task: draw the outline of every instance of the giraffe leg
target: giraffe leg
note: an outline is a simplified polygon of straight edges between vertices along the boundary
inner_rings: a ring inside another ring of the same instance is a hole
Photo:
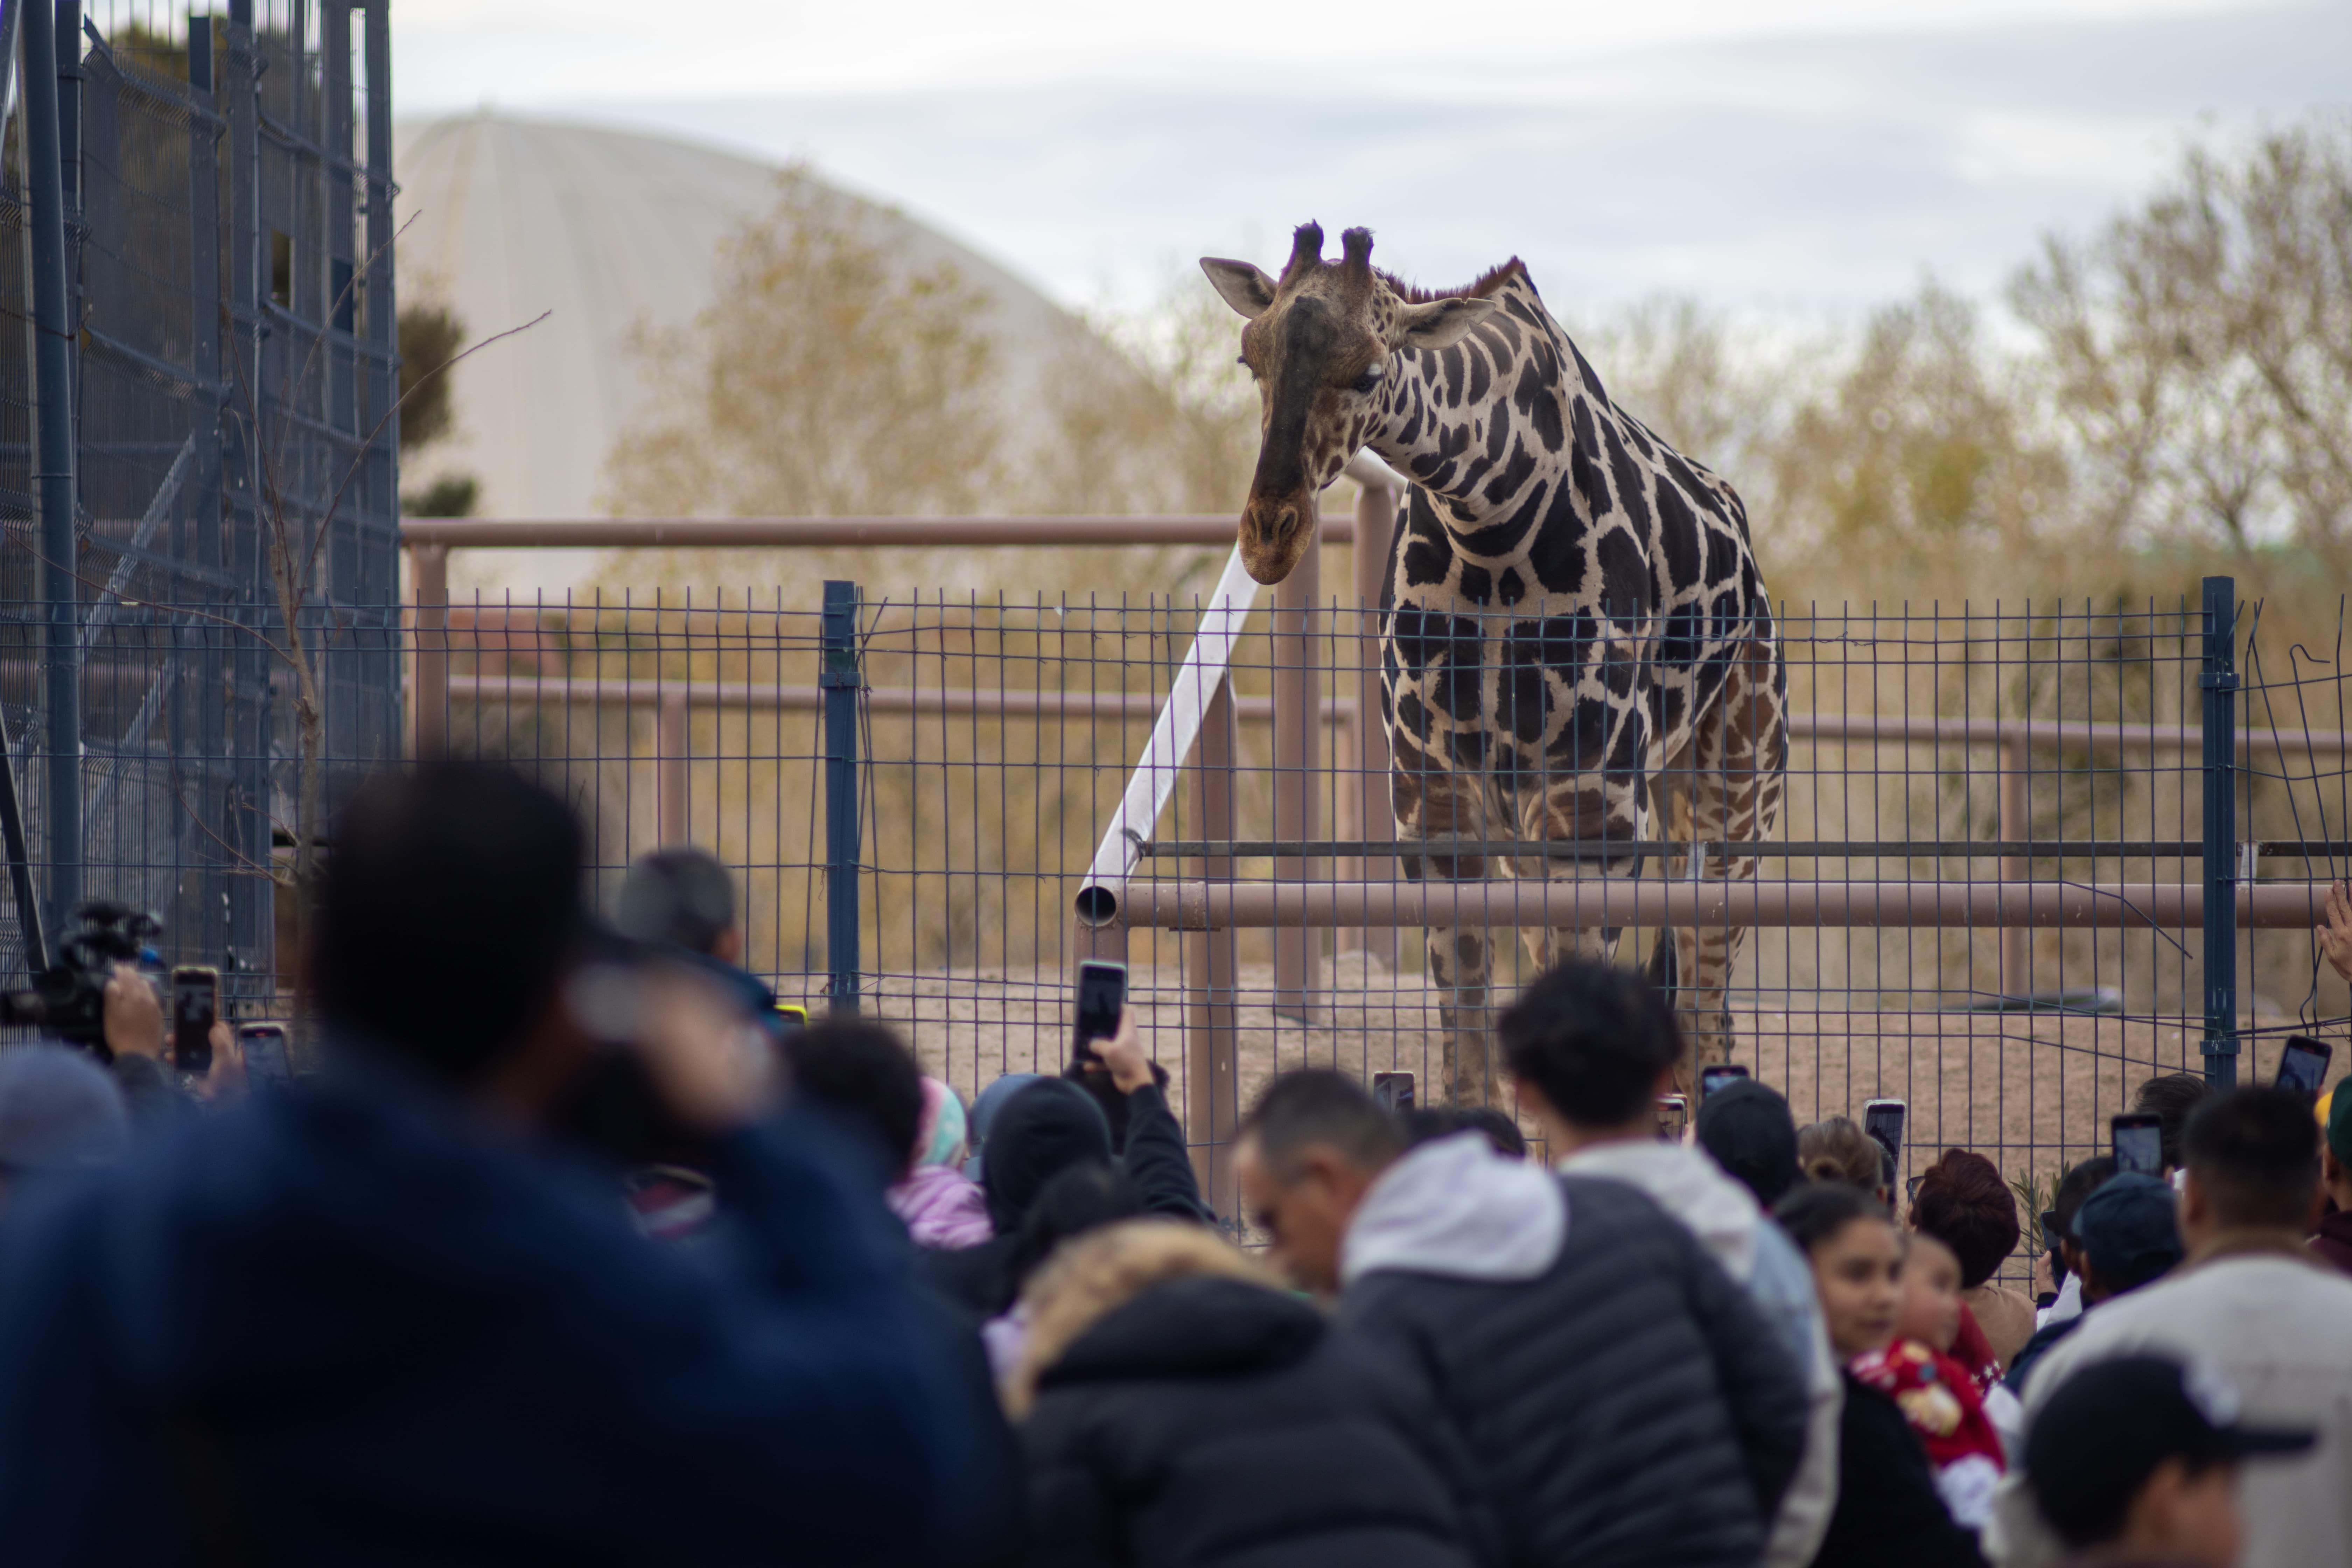
[[[1525,802],[1521,831],[1526,837],[1557,841],[1632,841],[1643,838],[1648,817],[1638,790],[1630,781],[1603,781],[1595,773]],[[1571,958],[1606,963],[1613,962],[1622,933],[1622,928],[1576,925],[1530,928],[1521,932],[1529,957],[1538,973]],[[1597,862],[1564,858],[1539,864],[1522,862],[1515,868],[1521,877],[1566,879],[1596,875],[1616,879],[1631,879],[1638,873],[1640,858],[1630,855]]]
[[[1752,637],[1736,654],[1715,702],[1694,733],[1695,764],[1690,770],[1691,834],[1704,842],[1752,843],[1768,839],[1778,823],[1787,750],[1785,696],[1777,646],[1768,636]],[[1743,927],[1677,928],[1677,963],[1683,983],[1675,1001],[1694,1058],[1702,1065],[1730,1060],[1735,1035],[1727,1000],[1729,980],[1747,933]],[[1707,856],[1700,867],[1703,879],[1749,882],[1757,876],[1757,858]]]
[[[1651,783],[1657,837],[1666,843],[1687,844],[1694,838],[1694,795],[1693,781],[1697,748],[1695,742],[1686,742]],[[1682,1002],[1694,974],[1696,932],[1685,928],[1669,928],[1659,931],[1645,974],[1675,1005],[1690,1047],[1690,1019],[1681,1016]],[[1688,877],[1689,852],[1669,852],[1661,856],[1660,872],[1669,881]],[[1695,1099],[1696,1090],[1692,1050],[1675,1068],[1676,1090]]]
[[[1494,953],[1493,937],[1484,926],[1431,925],[1426,931],[1427,975],[1437,993],[1442,1037],[1442,1091],[1445,1103],[1465,1106],[1493,1104],[1501,1100],[1492,1048],[1489,1014]],[[1400,747],[1391,780],[1399,841],[1422,841],[1486,837],[1482,786],[1475,778],[1433,768],[1407,768],[1404,760],[1421,753]],[[1400,860],[1407,879],[1415,881],[1479,881],[1488,873],[1485,856],[1405,856]]]

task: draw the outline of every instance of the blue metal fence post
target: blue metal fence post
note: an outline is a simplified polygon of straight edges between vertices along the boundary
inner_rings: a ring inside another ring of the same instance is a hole
[[[835,1012],[856,1012],[859,1002],[860,940],[859,879],[861,837],[858,787],[857,704],[862,683],[857,640],[858,588],[853,582],[829,581],[824,584],[821,683],[824,706],[824,785],[826,810],[827,932],[828,995]]]
[[[2203,652],[2201,668],[2204,1034],[2202,1047],[2206,1082],[2214,1087],[2231,1087],[2237,1077],[2236,844],[2234,695],[2240,681],[2234,667],[2235,585],[2231,576],[2205,577],[2202,585]]]
[[[64,180],[55,12],[42,0],[32,0],[22,12],[23,59],[34,315],[35,478],[43,558],[41,578],[47,613],[46,667],[47,746],[43,813],[49,871],[48,918],[51,931],[63,931],[80,897],[82,846],[79,591],[77,571],[75,447],[70,373],[73,326],[69,320]]]

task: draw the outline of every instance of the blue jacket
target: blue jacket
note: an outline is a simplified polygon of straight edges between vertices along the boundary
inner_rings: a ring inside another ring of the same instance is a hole
[[[635,1235],[609,1174],[490,1128],[420,1088],[355,1077],[257,1098],[100,1176],[18,1194],[0,1228],[0,1539],[11,1565],[215,1560],[300,1563],[897,1563],[934,1557],[940,1498],[961,1465],[952,1352],[910,1287],[908,1243],[845,1144],[806,1111],[724,1142],[716,1173],[734,1208],[729,1233],[704,1257],[666,1251]]]

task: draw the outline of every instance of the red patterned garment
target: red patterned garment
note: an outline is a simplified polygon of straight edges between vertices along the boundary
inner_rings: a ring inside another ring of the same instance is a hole
[[[1959,1362],[1915,1341],[1897,1341],[1885,1351],[1856,1358],[1849,1366],[1854,1376],[1890,1395],[1922,1440],[1932,1462],[1939,1471],[1969,1458],[1988,1458],[1998,1471],[2006,1468],[2001,1444],[1985,1411],[1975,1380]]]

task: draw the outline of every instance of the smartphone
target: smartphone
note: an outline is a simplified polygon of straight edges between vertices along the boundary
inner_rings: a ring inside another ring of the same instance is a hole
[[[1088,960],[1079,965],[1074,1056],[1076,1061],[1086,1062],[1097,1059],[1090,1042],[1110,1038],[1118,1033],[1127,992],[1128,970],[1124,963]]]
[[[2294,1036],[2285,1041],[2274,1080],[2275,1087],[2294,1090],[2309,1100],[2315,1101],[2323,1086],[2332,1054],[2331,1045],[2306,1037]]]
[[[2041,1249],[2047,1258],[2053,1289],[2063,1286],[2068,1271],[2059,1245],[2062,1236],[2059,1215],[2055,1209],[2041,1211],[2039,1217]]]
[[[2163,1166],[2160,1117],[2152,1113],[2123,1113],[2111,1118],[2111,1148],[2118,1173],[2137,1173],[2151,1175],[2160,1175]]]
[[[210,1033],[218,1017],[219,972],[208,966],[185,965],[173,968],[171,977],[171,998],[173,1026],[173,1066],[182,1072],[201,1075],[210,1071],[213,1054]]]
[[[1402,1114],[1413,1110],[1415,1104],[1415,1075],[1409,1071],[1376,1072],[1373,1076],[1371,1088],[1373,1098],[1385,1110],[1393,1114]]]
[[[1685,1096],[1674,1094],[1656,1097],[1656,1110],[1658,1136],[1662,1142],[1679,1142],[1686,1130],[1688,1120],[1687,1100]]]
[[[1699,1079],[1700,1098],[1702,1101],[1734,1080],[1750,1078],[1748,1067],[1738,1064],[1717,1064],[1702,1068]]]
[[[236,1032],[247,1082],[253,1088],[288,1084],[292,1079],[285,1026],[278,1023],[257,1023],[241,1026]]]
[[[1881,1148],[1885,1156],[1884,1164],[1890,1171],[1899,1167],[1907,1105],[1903,1100],[1880,1097],[1865,1101],[1864,1130]]]

